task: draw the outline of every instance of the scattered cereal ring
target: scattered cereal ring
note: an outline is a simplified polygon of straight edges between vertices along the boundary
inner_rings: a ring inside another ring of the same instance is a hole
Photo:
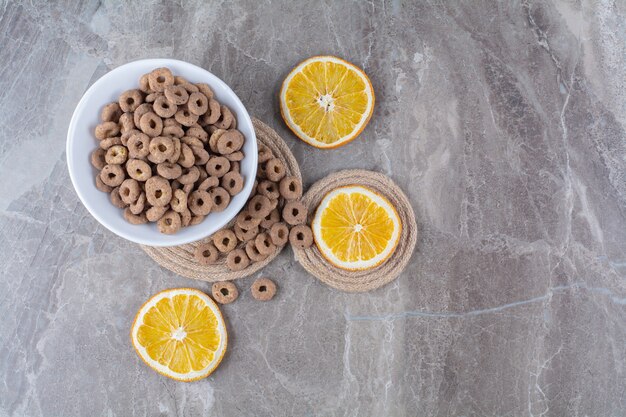
[[[149,85],[149,74],[145,74],[140,77],[139,84],[139,89],[143,92],[147,94],[149,94],[153,92]]]
[[[176,179],[180,182],[180,183],[184,185],[191,184],[195,183],[198,180],[199,176],[199,171],[198,167],[194,166],[192,167],[183,169],[182,174],[181,176]]]
[[[157,137],[162,133],[163,125],[162,119],[153,112],[148,112],[141,117],[140,122],[140,126],[141,131],[151,137]]]
[[[258,162],[259,164],[264,163],[274,158],[273,152],[272,152],[270,148],[263,144],[259,144],[258,153]]]
[[[174,85],[174,77],[171,71],[167,68],[158,68],[150,72],[148,76],[149,87],[156,92],[162,92],[169,86]]]
[[[277,158],[273,158],[266,162],[265,169],[265,173],[267,177],[270,181],[279,182],[286,174],[286,170],[284,165],[282,161]]]
[[[221,179],[221,187],[225,189],[232,197],[242,191],[244,186],[244,180],[241,174],[237,172],[230,171],[225,174]]]
[[[122,112],[118,103],[114,102],[108,104],[103,107],[101,114],[101,122],[113,122],[117,123],[120,117],[123,112]]]
[[[217,122],[220,118],[221,114],[221,108],[219,102],[216,100],[211,98],[209,101],[209,107],[207,112],[203,115],[202,120],[206,125],[212,125]]]
[[[219,153],[223,155],[227,155],[239,150],[243,146],[244,138],[242,134],[237,130],[230,130],[220,136],[217,143],[217,148]]]
[[[105,150],[101,148],[98,148],[92,152],[91,157],[91,163],[96,169],[100,170],[106,165],[105,156]]]
[[[104,150],[107,150],[113,146],[119,145],[123,145],[123,143],[121,139],[121,137],[117,136],[115,137],[111,137],[104,139],[99,142],[99,147]]]
[[[120,127],[120,132],[124,133],[132,130],[135,129],[134,117],[132,113],[123,113],[120,117],[120,118],[118,123]]]
[[[171,200],[170,201],[170,205],[171,209],[179,213],[184,212],[187,208],[187,194],[183,190],[179,189],[173,191]]]
[[[182,138],[185,134],[184,130],[179,126],[168,126],[164,127],[162,132],[162,136],[167,136],[179,138]],[[167,119],[165,120],[169,120],[171,119]]]
[[[116,122],[108,121],[109,122],[104,122],[95,127],[95,137],[99,140],[103,140],[107,138],[117,136],[120,132],[119,126]]]
[[[153,206],[158,206],[162,207],[166,205],[170,202],[172,195],[172,190],[169,181],[162,177],[155,175],[146,180],[145,187],[146,196],[149,203]]]
[[[240,212],[236,217],[235,221],[238,226],[245,230],[249,230],[259,225],[262,218],[256,218],[251,215],[247,209]]]
[[[127,143],[128,151],[130,158],[139,159],[143,159],[148,155],[150,151],[149,147],[150,143],[150,137],[141,132],[135,134],[129,138]]]
[[[181,125],[189,127],[197,122],[199,116],[190,112],[187,108],[180,108],[175,114],[175,120],[179,122]]]
[[[113,189],[113,187],[111,187],[103,183],[99,173],[98,173],[95,178],[96,186],[97,189],[103,192],[105,192],[110,193]]]
[[[203,94],[199,92],[195,92],[190,94],[187,106],[190,112],[198,116],[200,116],[206,113],[208,109],[208,105],[209,99]]]
[[[213,204],[212,199],[209,193],[205,191],[197,190],[190,193],[188,200],[188,204],[189,208],[193,214],[198,215],[204,216],[210,213]]]
[[[287,225],[283,222],[279,222],[271,226],[270,233],[270,237],[272,241],[275,245],[280,247],[285,245],[289,239],[289,229]]]
[[[187,144],[181,143],[181,153],[179,159],[177,160],[178,164],[185,168],[189,168],[193,166],[195,162],[195,157],[192,150]]]
[[[279,211],[275,208],[261,221],[260,226],[265,229],[270,229],[273,225],[281,220]]]
[[[134,89],[123,92],[120,96],[119,99],[119,105],[122,111],[126,113],[135,111],[137,107],[143,103],[143,97],[141,92],[137,89]]]
[[[146,196],[144,192],[142,192],[134,203],[130,204],[129,208],[132,214],[138,215],[142,213],[144,211],[145,207],[146,200]]]
[[[172,103],[178,106],[187,103],[189,97],[189,93],[182,87],[178,85],[174,85],[172,86],[168,86],[164,91],[165,97]]]
[[[113,205],[119,208],[125,208],[127,204],[123,202],[119,193],[119,187],[114,187],[116,188],[113,188],[110,194],[110,199]]]
[[[286,203],[283,209],[282,214],[283,219],[290,225],[298,225],[303,223],[307,220],[308,211],[305,205],[300,201],[291,201]]]
[[[256,189],[259,194],[265,196],[270,199],[278,199],[280,196],[279,188],[277,184],[273,182],[266,180],[262,180],[258,185]]]
[[[229,108],[224,105],[220,105],[220,116],[218,120],[213,124],[217,127],[221,129],[229,129],[231,126],[234,119],[233,115]]]
[[[222,156],[211,156],[207,163],[205,167],[206,171],[209,175],[214,176],[220,178],[230,171],[230,161]]]
[[[257,248],[254,240],[251,240],[246,243],[244,250],[245,249],[246,253],[250,259],[251,260],[255,262],[258,262],[263,260],[267,258],[267,255],[264,255],[259,252]]]
[[[152,177],[152,171],[150,166],[144,161],[137,159],[130,159],[126,164],[126,169],[130,177],[138,181],[146,181]]]
[[[210,157],[209,153],[202,147],[194,146],[190,146],[190,147],[195,158],[194,164],[196,165],[200,165],[204,166],[208,161]]]
[[[208,133],[202,128],[200,127],[190,127],[186,132],[187,137],[188,136],[195,137],[201,140],[203,144],[207,142],[209,137]]]
[[[237,299],[239,294],[237,288],[234,283],[226,281],[228,282],[216,282],[212,284],[212,293],[213,297],[218,303],[223,304],[227,304],[231,303]]]
[[[182,175],[182,168],[177,164],[168,162],[164,162],[158,164],[156,168],[157,172],[161,177],[172,180],[177,178]]]
[[[125,220],[134,225],[138,225],[147,223],[147,219],[145,214],[143,213],[138,214],[140,215],[133,214],[130,209],[131,208],[126,207],[123,213]]]
[[[274,282],[267,278],[259,278],[252,283],[251,289],[252,297],[259,301],[269,301],[275,296],[276,292],[276,286]]]
[[[106,163],[112,165],[120,165],[126,162],[128,156],[128,152],[127,148],[121,145],[116,145],[111,147],[106,151],[105,158]]]
[[[249,265],[250,261],[246,253],[243,249],[237,249],[232,251],[227,255],[226,262],[227,267],[232,271],[239,271],[245,269]]]
[[[167,204],[166,206],[160,207],[154,206],[149,208],[146,212],[146,216],[149,222],[156,222],[169,210],[169,206]]]
[[[292,200],[299,199],[302,195],[302,184],[298,178],[294,176],[289,176],[284,178],[280,182],[279,187],[280,195],[287,200]]]
[[[264,255],[268,255],[272,253],[276,250],[276,246],[273,243],[268,233],[263,232],[257,235],[255,239],[255,244],[257,249],[260,253]]]
[[[226,209],[230,202],[230,194],[226,190],[221,187],[214,187],[208,191],[212,199],[213,203],[212,211],[216,212],[220,212]],[[206,179],[208,180],[216,177],[210,177]]]
[[[159,116],[163,118],[169,118],[175,115],[178,109],[177,105],[171,102],[164,96],[159,96],[154,102],[152,106],[155,113]]]
[[[289,236],[289,240],[292,246],[296,248],[302,249],[309,248],[312,244],[314,239],[312,231],[308,225],[304,224],[300,224],[293,227],[290,231]]]
[[[206,191],[219,185],[219,180],[217,177],[213,176],[209,176],[198,185],[197,189]]]
[[[201,216],[194,215],[193,214],[189,223],[190,226],[199,224],[200,223],[204,220],[206,216],[200,215]]]
[[[198,147],[203,147],[204,145],[200,139],[196,137],[190,136],[185,135],[185,136],[181,138],[181,142],[186,144],[191,147],[193,146]]]
[[[110,165],[106,164],[100,172],[100,176],[104,184],[112,187],[116,187],[120,185],[124,181],[125,177],[125,173],[123,169],[120,165]]]
[[[189,209],[187,208],[180,213],[179,213],[181,217],[181,225],[182,227],[186,227],[189,226],[192,218],[192,215]]]
[[[233,162],[237,162],[243,160],[244,156],[243,152],[241,151],[236,151],[226,155],[225,156],[229,161]]]
[[[208,84],[204,83],[195,83],[194,85],[198,88],[199,92],[200,92],[208,99],[212,99],[214,95],[214,94],[212,90]]]
[[[214,244],[219,251],[223,253],[227,253],[235,249],[237,245],[237,238],[235,234],[232,230],[227,229],[223,229],[213,234],[212,240]]]
[[[173,234],[180,230],[181,226],[181,219],[179,214],[172,210],[168,210],[157,222],[157,226],[160,232],[166,234]]]
[[[219,257],[219,253],[217,249],[212,243],[204,243],[197,245],[194,254],[195,259],[202,265],[208,265],[213,264],[217,262]]]
[[[259,222],[269,215],[272,210],[272,206],[270,200],[265,196],[258,194],[250,199],[247,205],[247,211],[252,218],[259,219]]]
[[[256,237],[259,232],[259,227],[257,226],[247,230],[242,229],[239,225],[235,224],[233,228],[238,239],[243,242],[247,242],[252,240]]]
[[[150,160],[155,163],[161,163],[166,161],[168,157],[172,156],[174,152],[174,144],[171,138],[162,136],[158,136],[151,139],[149,145],[149,152],[151,157]]]
[[[124,179],[119,188],[119,193],[121,198],[125,203],[129,205],[135,202],[139,197],[142,192],[138,182],[132,178]]]

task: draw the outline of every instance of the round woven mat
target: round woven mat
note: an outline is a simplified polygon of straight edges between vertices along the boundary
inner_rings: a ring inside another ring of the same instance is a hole
[[[330,286],[346,292],[363,292],[372,290],[391,282],[404,270],[410,259],[416,244],[418,231],[414,213],[408,199],[401,189],[390,179],[384,175],[376,172],[361,170],[345,170],[331,174],[317,182],[309,189],[303,198],[304,203],[309,209],[309,221],[314,216],[316,208],[327,193],[338,187],[355,184],[365,186],[385,196],[395,207],[399,215],[402,225],[402,230],[398,246],[390,258],[383,264],[373,269],[365,271],[348,271],[335,267],[324,258],[315,245],[307,249],[299,249],[293,248],[296,259],[309,273]]]
[[[284,247],[280,247],[263,261],[252,263],[244,270],[233,272],[227,268],[225,257],[221,257],[217,264],[202,266],[194,259],[194,252],[197,245],[209,241],[210,236],[200,241],[175,247],[161,247],[141,246],[144,251],[161,266],[184,277],[212,282],[230,280],[246,277],[258,271],[270,262],[279,254]],[[276,157],[282,160],[286,167],[287,175],[295,176],[302,180],[300,170],[296,160],[288,147],[281,137],[271,128],[257,119],[252,119],[256,134],[258,143],[263,144],[270,148]],[[232,221],[227,227],[232,227]]]

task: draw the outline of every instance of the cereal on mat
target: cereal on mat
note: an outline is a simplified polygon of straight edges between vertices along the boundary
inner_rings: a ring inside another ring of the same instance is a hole
[[[295,226],[290,230],[289,236],[289,240],[292,246],[296,248],[303,249],[307,248],[311,246],[313,242],[313,235],[312,231],[309,226],[304,224],[299,225]]]
[[[277,246],[284,246],[288,242],[289,238],[289,229],[287,225],[283,222],[276,222],[270,229],[270,237],[273,243]]]
[[[245,247],[246,254],[247,254],[250,260],[254,262],[258,262],[263,260],[267,258],[267,255],[264,255],[259,252],[256,246],[256,244],[254,240],[249,240],[251,241],[246,242]]]
[[[226,260],[226,264],[228,268],[232,271],[239,271],[244,269],[249,266],[250,261],[244,249],[236,249],[228,253]]]
[[[227,229],[223,229],[213,234],[212,239],[214,244],[219,251],[223,253],[227,253],[235,249],[237,245],[237,238],[235,234],[232,230]]]
[[[285,204],[282,212],[283,218],[288,224],[293,225],[298,225],[303,223],[307,220],[308,211],[307,207],[303,203],[299,201],[290,201]]]
[[[301,198],[302,196],[303,189],[301,181],[295,176],[291,176],[285,177],[280,181],[279,187],[280,195],[287,200],[293,200]]]
[[[274,245],[271,239],[269,234],[264,232],[257,235],[255,239],[255,244],[258,251],[263,255],[268,255],[276,250],[276,245]]]

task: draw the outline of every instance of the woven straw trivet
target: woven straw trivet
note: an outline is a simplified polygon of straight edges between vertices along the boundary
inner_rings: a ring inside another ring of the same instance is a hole
[[[161,266],[184,277],[212,282],[230,280],[246,277],[258,271],[270,262],[279,254],[284,247],[280,247],[263,261],[252,263],[245,269],[237,272],[230,271],[226,266],[226,259],[223,255],[217,264],[204,266],[199,264],[194,258],[194,250],[198,244],[210,241],[210,236],[200,241],[179,246],[169,247],[160,247],[142,246],[143,250]],[[253,123],[258,143],[263,144],[270,148],[276,157],[282,160],[286,167],[287,175],[295,176],[301,180],[301,174],[298,164],[290,150],[281,137],[271,128],[254,117]],[[232,226],[233,222],[227,226]]]
[[[303,198],[303,202],[308,208],[310,221],[314,215],[316,208],[327,193],[338,187],[355,184],[365,186],[385,196],[395,207],[402,223],[402,230],[398,246],[390,258],[383,264],[371,270],[363,271],[348,271],[335,267],[324,258],[314,244],[309,249],[299,249],[293,248],[296,260],[310,273],[321,281],[337,289],[348,292],[363,292],[372,290],[391,282],[404,270],[410,259],[415,247],[418,232],[414,213],[408,199],[401,189],[390,179],[382,174],[364,170],[345,170],[331,174],[317,182],[310,188]]]

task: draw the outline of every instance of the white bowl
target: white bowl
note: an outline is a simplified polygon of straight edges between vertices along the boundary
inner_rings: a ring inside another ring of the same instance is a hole
[[[209,236],[223,227],[242,209],[251,193],[256,174],[258,155],[256,137],[250,116],[236,94],[220,79],[204,69],[182,61],[167,59],[147,59],[128,63],[114,69],[95,82],[85,93],[76,108],[69,125],[66,150],[69,173],[76,192],[84,205],[94,218],[112,232],[124,238],[137,243],[152,246],[173,246],[193,242]],[[173,235],[166,235],[159,232],[155,224],[132,225],[123,218],[123,210],[112,205],[108,194],[97,190],[95,186],[95,177],[98,171],[90,164],[90,155],[98,146],[98,141],[94,135],[94,129],[100,122],[100,113],[104,105],[117,100],[122,92],[131,89],[138,88],[140,76],[158,67],[169,67],[175,75],[180,75],[195,83],[203,82],[208,84],[214,92],[217,100],[231,109],[237,119],[237,129],[241,131],[245,138],[243,149],[245,156],[240,165],[240,170],[244,178],[244,189],[231,199],[229,206],[222,212],[209,214],[200,224],[183,228]]]

